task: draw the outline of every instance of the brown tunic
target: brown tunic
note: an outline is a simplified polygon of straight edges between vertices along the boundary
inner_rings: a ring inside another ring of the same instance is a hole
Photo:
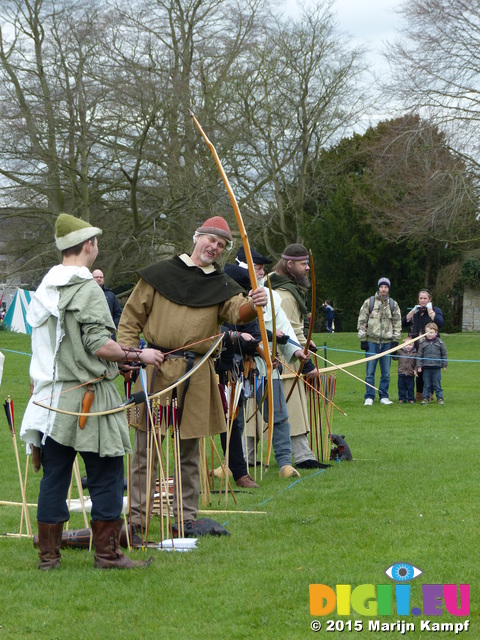
[[[249,300],[244,294],[236,295],[222,303],[204,307],[191,307],[174,303],[167,299],[144,280],[140,278],[123,311],[119,325],[117,339],[119,344],[137,348],[141,332],[147,342],[170,350],[187,345],[220,333],[220,323],[239,323],[238,309]],[[181,439],[195,438],[212,435],[225,431],[226,422],[216,377],[213,358],[209,358],[200,369],[191,376],[185,400],[180,428]],[[186,372],[186,360],[182,358],[167,359],[157,371],[152,385],[153,366],[147,367],[149,392],[159,391],[173,383]],[[212,345],[216,337],[189,348],[200,355],[195,359],[194,366]],[[132,422],[133,426],[145,430],[145,408],[142,404],[137,420]],[[177,388],[177,397],[181,400],[184,384]],[[162,397],[161,404],[166,406],[171,398],[170,394],[170,398]],[[135,391],[140,390],[140,381],[136,380]]]

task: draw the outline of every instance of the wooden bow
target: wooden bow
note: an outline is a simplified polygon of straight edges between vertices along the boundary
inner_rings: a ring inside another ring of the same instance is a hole
[[[269,275],[267,273],[266,278],[269,293],[271,314],[272,318],[272,346],[271,351],[273,359],[277,358],[276,357],[277,349],[276,321],[276,315],[273,291]]]
[[[314,325],[316,306],[316,281],[314,268],[312,251],[309,249],[312,292],[312,301],[310,317],[310,324],[305,346],[304,349],[304,354],[307,355],[309,351],[309,346],[311,341]],[[286,402],[289,400],[301,375],[305,362],[302,361],[297,372],[298,376],[294,380],[287,397]]]
[[[172,384],[158,392],[148,395],[148,401],[152,400],[167,394],[187,380],[190,377],[205,363],[221,342],[223,338],[223,333],[217,339],[210,349],[204,355],[199,362]],[[130,402],[108,410],[86,413],[70,411],[49,406],[37,401],[33,401],[34,404],[41,407],[54,412],[74,416],[97,417],[117,413],[136,406],[137,402]]]
[[[254,265],[247,234],[240,210],[232,188],[215,148],[201,127],[193,112],[189,110],[191,116],[195,125],[198,129],[213,156],[225,186],[231,202],[239,230],[245,254],[251,285],[255,289],[256,277]],[[271,452],[273,433],[273,420],[274,416],[273,399],[273,377],[272,379],[273,366],[271,356],[268,347],[268,339],[262,307],[257,307],[257,313],[264,349],[264,354],[267,372],[268,402],[268,442],[266,460],[266,465],[268,468]]]
[[[335,365],[319,369],[319,373],[323,374],[328,372],[346,368],[354,366],[358,364],[363,364],[367,362],[375,360],[395,352],[402,348],[406,345],[411,344],[425,337],[425,335],[421,335],[411,339],[406,342],[400,343],[396,346],[390,349],[385,351],[368,357],[364,357],[354,361],[343,363],[340,365]]]

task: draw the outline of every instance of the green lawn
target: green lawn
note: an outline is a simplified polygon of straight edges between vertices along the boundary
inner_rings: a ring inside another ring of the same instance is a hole
[[[334,612],[323,619],[310,615],[309,584],[338,585],[393,584],[383,573],[392,564],[406,561],[424,572],[411,583],[411,607],[422,607],[422,584],[471,584],[470,638],[480,639],[478,535],[480,430],[477,404],[480,363],[480,334],[443,335],[450,362],[443,379],[446,405],[363,406],[364,384],[339,371],[334,401],[348,416],[334,410],[333,431],[345,435],[355,459],[352,463],[337,463],[327,471],[303,471],[301,480],[281,480],[274,462],[257,491],[237,491],[238,506],[229,501],[230,513],[212,515],[232,532],[230,538],[198,540],[198,549],[189,553],[154,552],[155,564],[147,570],[102,572],[93,568],[93,557],[85,550],[63,550],[61,571],[43,572],[36,570],[36,552],[29,541],[0,537],[1,561],[0,640],[85,638],[186,639],[194,638],[259,639],[326,637],[349,638],[454,638],[454,631],[421,631],[420,622],[428,619],[439,624],[465,622],[444,612],[442,616],[397,616],[394,595],[391,615],[370,617],[354,613],[341,617]],[[0,349],[6,357],[0,395],[2,402],[9,393],[14,401],[17,431],[29,393],[29,338],[0,330]],[[0,435],[1,500],[20,500],[19,482],[12,441],[2,409]],[[317,334],[317,345],[327,341],[327,359],[340,363],[363,357],[355,334]],[[19,531],[20,509],[0,505],[0,533]],[[415,624],[415,631],[369,631],[369,621],[393,624],[400,620]],[[29,470],[27,501],[36,502],[40,478]],[[390,395],[396,401],[396,363],[392,363]],[[311,623],[318,618],[324,628],[312,637]],[[351,372],[363,379],[364,364],[353,367]],[[338,621],[338,631],[327,631],[327,620]],[[72,514],[71,527],[82,526],[80,515]],[[346,630],[357,621],[363,625],[363,631]],[[23,471],[25,464],[24,447],[18,442]],[[212,509],[224,509],[215,496]],[[29,511],[35,528],[35,508]],[[143,556],[144,551],[132,551],[131,556]],[[154,535],[159,527],[157,519],[153,524]]]

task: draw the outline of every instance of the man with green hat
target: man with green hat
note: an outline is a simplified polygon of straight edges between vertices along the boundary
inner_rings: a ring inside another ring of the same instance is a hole
[[[92,526],[96,568],[128,568],[145,566],[146,562],[133,562],[120,551],[118,543],[122,520],[124,474],[123,455],[131,450],[127,421],[123,412],[95,415],[118,406],[122,403],[113,381],[118,374],[117,361],[138,361],[160,367],[164,355],[152,348],[139,352],[121,346],[110,338],[115,329],[105,297],[93,278],[90,270],[98,253],[97,237],[101,235],[102,230],[63,212],[57,218],[55,232],[56,247],[62,252],[62,262],[47,273],[34,295],[26,316],[32,328],[32,357],[30,369],[33,391],[23,418],[20,435],[43,468],[37,511],[40,569],[49,570],[60,566],[60,548],[64,523],[70,519],[66,501],[75,457],[78,451],[85,463],[92,506]],[[77,417],[79,412],[93,414],[87,417]],[[73,413],[57,413],[55,409]],[[47,404],[53,411],[40,406]]]

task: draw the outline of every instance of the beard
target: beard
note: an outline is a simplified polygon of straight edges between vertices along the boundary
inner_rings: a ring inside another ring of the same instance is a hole
[[[306,290],[310,288],[310,280],[308,276],[309,275],[305,275],[301,277],[298,280],[297,284]]]
[[[291,279],[302,289],[307,290],[310,288],[310,280],[307,274],[299,275],[290,272],[289,274]]]

